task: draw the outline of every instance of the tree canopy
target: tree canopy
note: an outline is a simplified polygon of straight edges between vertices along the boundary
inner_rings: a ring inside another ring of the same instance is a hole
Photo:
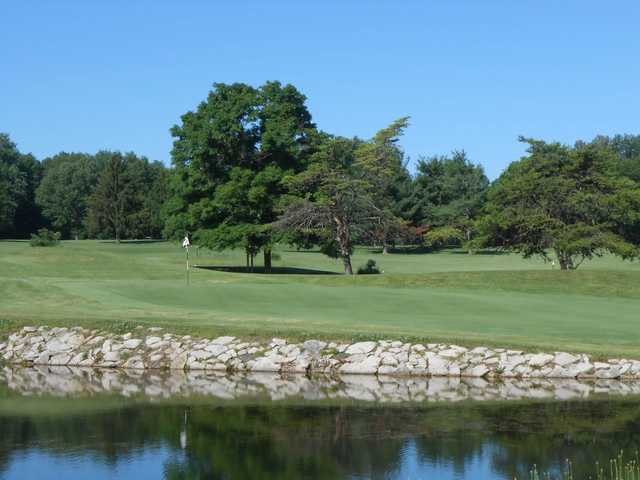
[[[454,151],[451,156],[437,156],[418,160],[417,173],[409,202],[410,207],[409,216],[416,224],[427,227],[427,242],[444,246],[450,242],[457,243],[471,240],[473,224],[483,205],[485,193],[490,183],[482,167],[471,162],[464,151]]]
[[[192,231],[202,244],[217,249],[244,247],[250,263],[261,248],[264,252],[266,270],[270,269],[274,233],[269,226],[276,218],[280,200],[285,191],[282,180],[285,176],[302,170],[313,148],[315,128],[305,104],[306,98],[295,87],[274,82],[268,82],[257,89],[245,84],[214,84],[214,88],[194,112],[189,112],[182,116],[182,124],[173,127],[172,134],[175,138],[172,156],[175,169],[172,184],[173,197],[167,208],[167,222],[165,233],[172,237],[179,237]]]
[[[572,148],[560,144],[522,138],[528,145],[528,155],[508,168],[488,191],[485,216],[479,223],[480,234],[479,244],[501,247],[521,252],[526,257],[537,255],[550,260],[549,251],[553,252],[562,270],[575,269],[586,259],[609,252],[628,259],[638,256],[637,226],[640,221],[640,189],[637,183],[616,173],[616,156],[612,150],[591,144],[583,144]]]
[[[409,117],[402,117],[376,133],[370,141],[360,142],[355,151],[355,159],[353,167],[353,175],[367,182],[371,190],[372,199],[379,211],[370,227],[363,230],[366,234],[361,240],[382,244],[384,253],[387,253],[389,245],[394,243],[401,235],[404,225],[401,218],[402,209],[398,204],[402,201],[402,197],[410,191],[405,187],[410,179],[404,159],[404,153],[399,144],[400,138],[409,124]]]
[[[359,146],[359,140],[339,138],[327,138],[312,158],[308,169],[287,179],[287,184],[293,197],[286,210],[277,223],[279,227],[286,230],[319,232],[322,237],[330,243],[324,247],[326,252],[334,251],[343,261],[345,274],[352,274],[351,257],[354,239],[368,226],[384,214],[376,204],[373,184],[357,172],[356,152]],[[332,243],[336,248],[329,248]]]
[[[89,199],[98,182],[99,170],[95,157],[88,154],[63,152],[43,161],[44,174],[41,182],[36,191],[36,202],[42,210],[43,214],[48,220],[56,231],[60,232],[63,238],[83,237],[86,233],[85,222]]]
[[[100,238],[114,238],[118,242],[123,238],[159,237],[163,226],[160,210],[168,195],[166,184],[168,180],[164,167],[158,162],[150,163],[145,157],[139,157],[132,153],[122,154],[118,152],[100,152],[100,160],[106,159],[96,186],[88,200],[86,223],[89,235]]]
[[[39,209],[35,203],[35,191],[42,177],[42,166],[31,154],[22,154],[7,134],[0,133],[0,235],[11,235],[24,238],[36,230],[42,221]]]

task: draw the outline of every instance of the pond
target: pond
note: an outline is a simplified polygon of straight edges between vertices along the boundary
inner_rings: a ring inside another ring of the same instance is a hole
[[[567,458],[572,460],[575,480],[593,475],[595,462],[605,464],[620,451],[633,452],[640,446],[640,384],[615,381],[510,381],[494,383],[478,379],[410,379],[357,376],[333,378],[282,377],[270,374],[226,375],[203,372],[180,373],[52,368],[14,369],[0,367],[0,478],[5,479],[230,479],[299,479],[303,478],[350,479],[431,479],[528,480],[534,463],[539,470],[556,474],[563,470]]]

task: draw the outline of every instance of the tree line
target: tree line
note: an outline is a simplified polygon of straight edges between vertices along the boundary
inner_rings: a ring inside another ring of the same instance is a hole
[[[409,124],[409,117],[397,119],[368,139],[347,138],[322,131],[314,124],[304,96],[293,86],[270,81],[257,88],[243,83],[217,83],[202,102],[170,130],[174,138],[171,169],[131,153],[101,152],[94,155],[61,153],[41,162],[19,152],[6,135],[0,136],[0,227],[5,235],[23,236],[43,224],[60,231],[64,238],[124,238],[161,237],[173,239],[189,235],[197,244],[217,250],[240,248],[245,251],[247,267],[252,269],[256,255],[262,253],[265,270],[270,272],[273,246],[281,241],[302,248],[318,247],[325,254],[342,260],[345,273],[352,274],[351,257],[355,244],[376,245],[387,253],[399,245],[434,249],[456,245],[472,253],[489,247],[519,252],[526,257],[538,255],[566,270],[577,268],[584,260],[609,252],[625,258],[637,258],[640,241],[640,136],[619,135],[566,145],[522,137],[528,154],[512,163],[497,180],[490,182],[480,164],[473,163],[462,149],[448,155],[418,158],[413,174],[399,141]]]
[[[60,233],[64,239],[91,238],[107,238],[111,239],[161,237],[165,222],[160,210],[167,199],[170,171],[160,162],[150,162],[147,158],[128,153],[101,151],[95,154],[62,152],[38,162],[31,154],[22,154],[6,134],[0,134],[0,237],[26,238],[40,228],[49,228]]]

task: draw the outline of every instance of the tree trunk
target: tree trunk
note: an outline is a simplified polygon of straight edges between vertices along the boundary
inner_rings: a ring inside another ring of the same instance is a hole
[[[574,269],[573,260],[569,254],[561,250],[556,250],[556,254],[561,270],[565,271],[569,270]]]
[[[348,275],[352,275],[353,273],[352,265],[351,264],[350,256],[347,252],[347,254],[342,256],[344,268],[344,273]]]
[[[264,271],[269,274],[272,273],[272,253],[271,248],[264,248],[263,250],[264,264]]]
[[[250,255],[248,250],[245,251],[246,259],[246,270],[249,271],[250,263]]]
[[[340,255],[343,261],[344,269],[344,273],[351,276],[353,273],[350,256],[349,239],[349,229],[346,221],[336,216],[334,219],[336,226],[336,238],[340,251]]]
[[[252,274],[254,271],[254,261],[255,255],[252,253],[251,252],[250,259],[250,270]]]

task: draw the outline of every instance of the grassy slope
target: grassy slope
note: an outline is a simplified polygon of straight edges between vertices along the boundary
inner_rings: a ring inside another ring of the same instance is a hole
[[[118,328],[123,321],[162,326],[177,332],[209,333],[228,332],[243,334],[342,337],[348,338],[381,336],[454,341],[458,343],[504,345],[545,350],[561,349],[640,358],[640,264],[622,262],[608,257],[592,262],[576,272],[562,273],[539,261],[525,260],[513,255],[469,255],[457,252],[383,255],[359,250],[354,263],[359,266],[370,257],[376,259],[386,274],[352,278],[330,275],[253,275],[193,269],[191,286],[185,286],[184,254],[178,246],[166,243],[128,244],[82,241],[66,242],[56,248],[31,248],[25,242],[0,242],[0,318],[5,319],[5,330],[21,323],[80,324]],[[281,250],[276,266],[338,273],[340,264],[316,253]],[[215,253],[204,252],[194,259],[195,263],[213,265],[242,265],[242,252]]]

